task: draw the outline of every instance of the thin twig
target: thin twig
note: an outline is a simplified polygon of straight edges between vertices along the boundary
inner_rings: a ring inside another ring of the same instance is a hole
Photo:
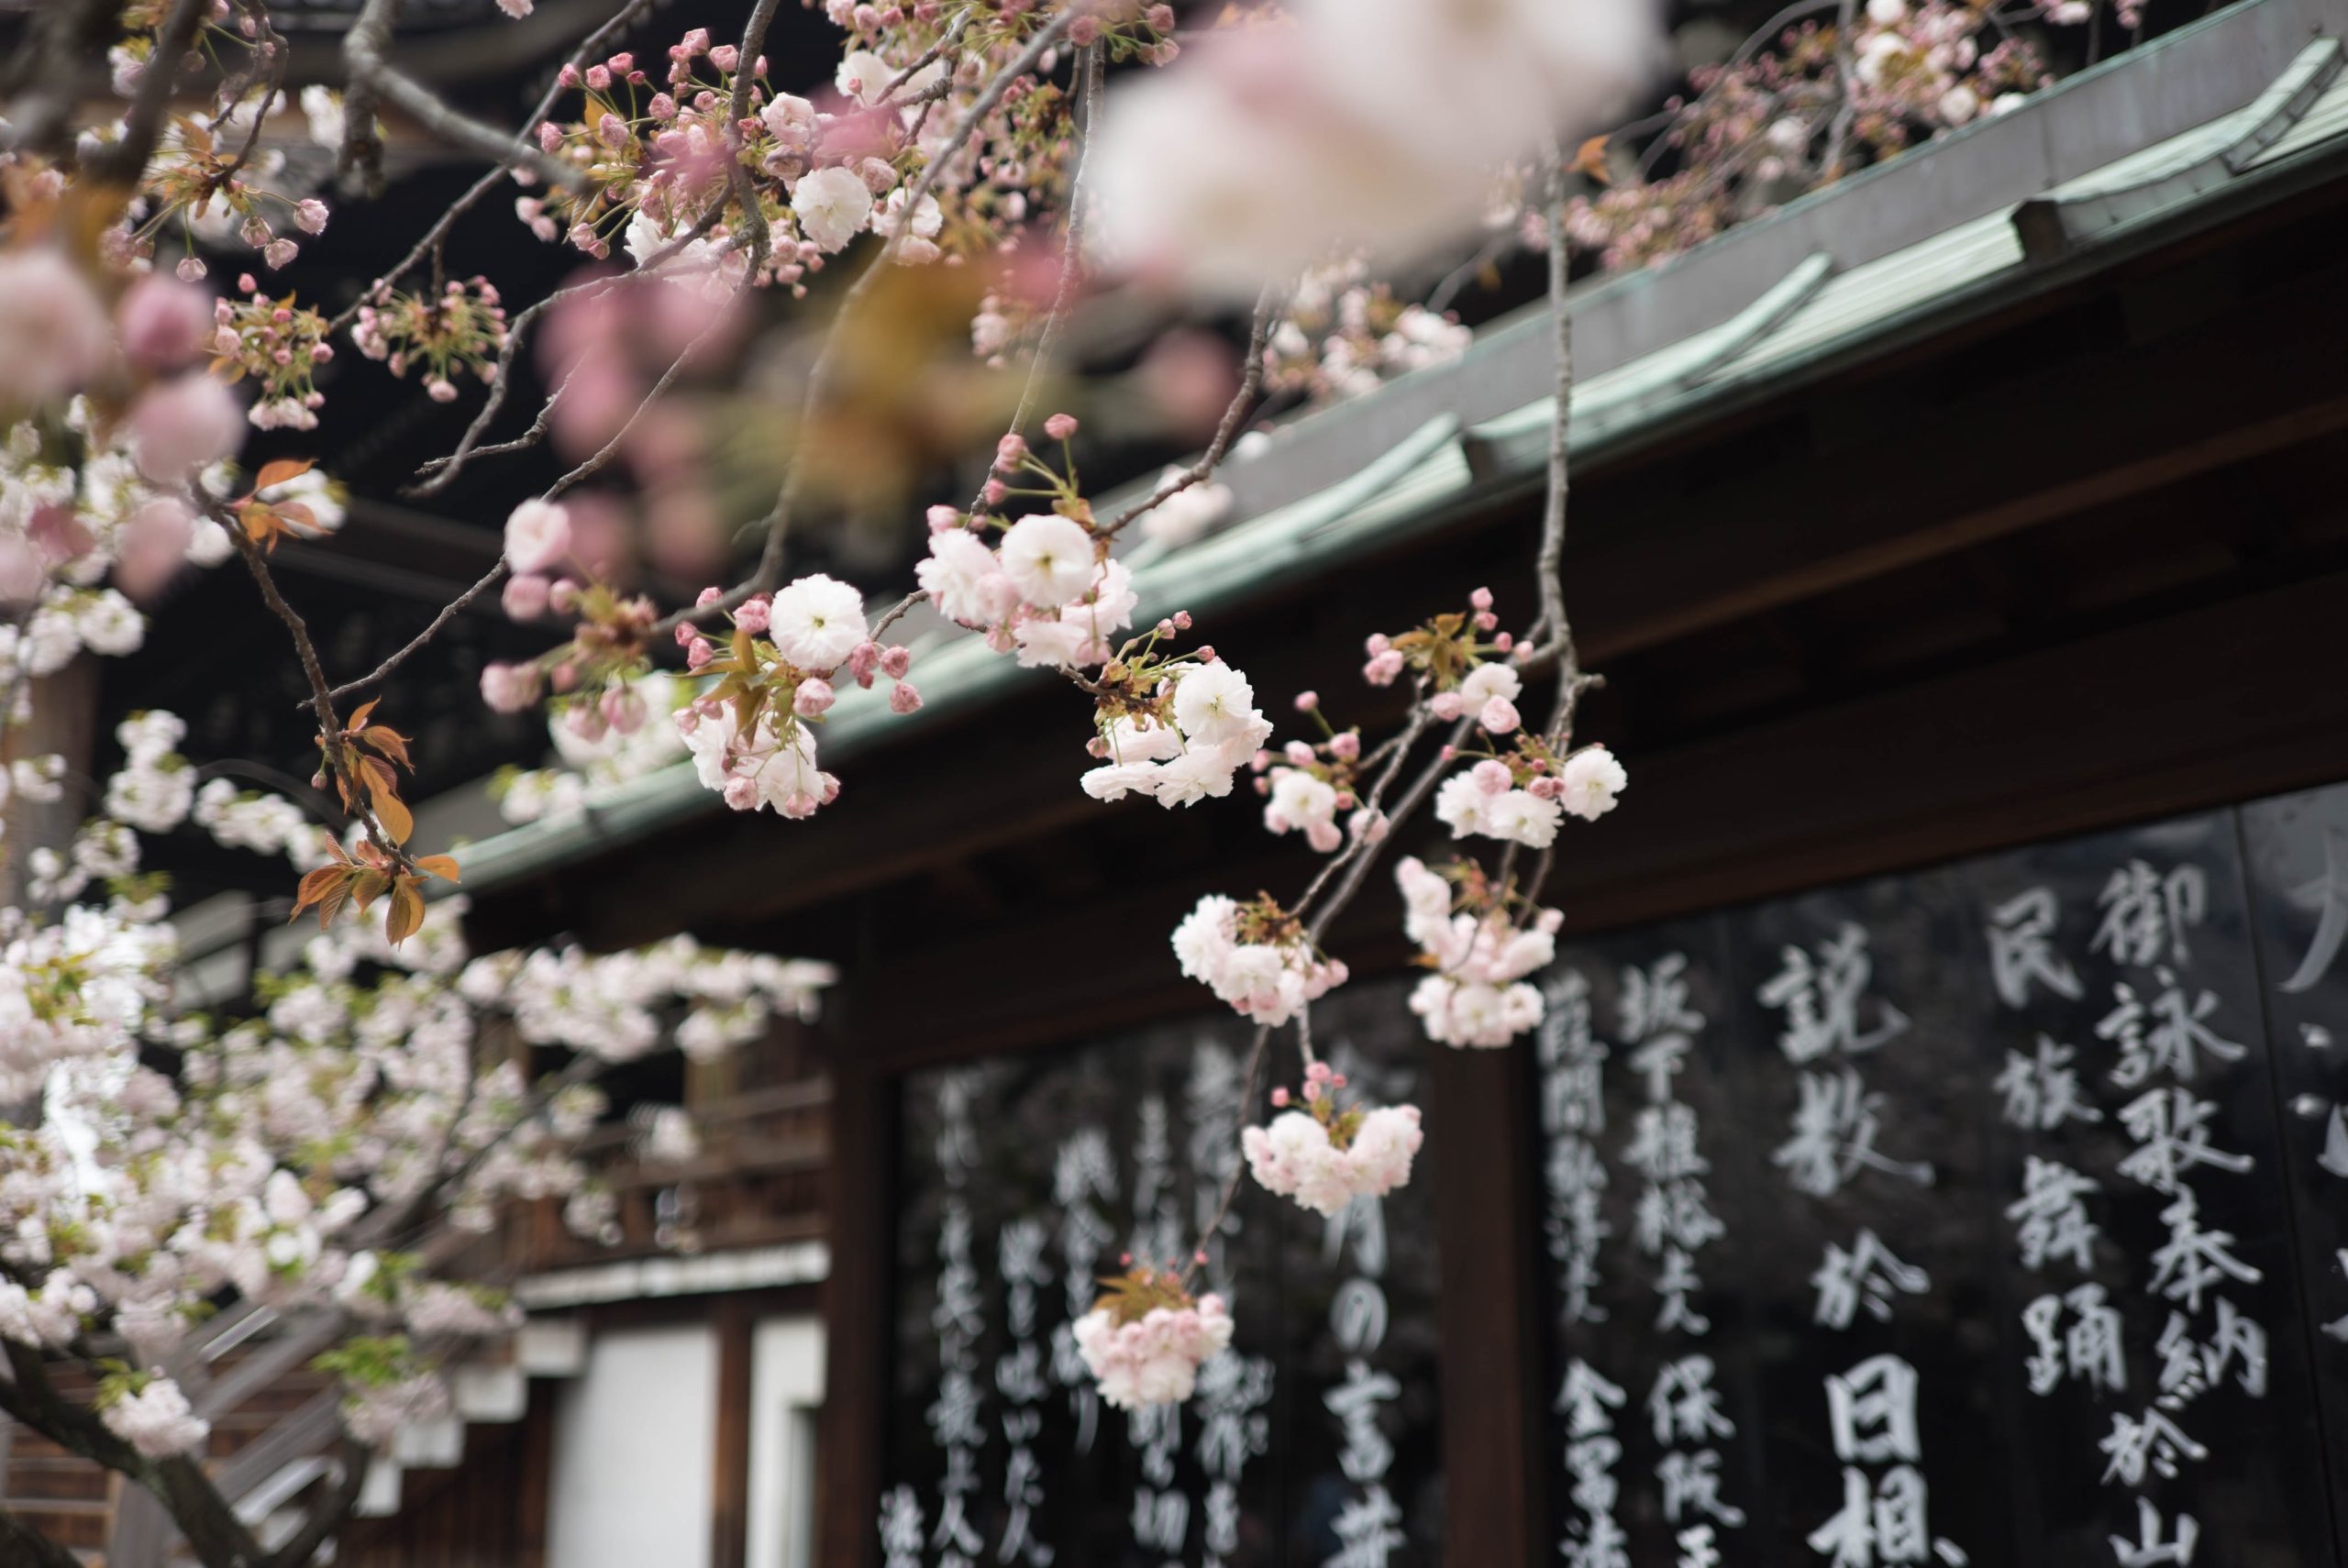
[[[160,138],[172,92],[183,63],[210,7],[209,0],[178,0],[157,35],[154,50],[142,74],[120,138],[93,158],[84,172],[94,184],[136,185]]]
[[[390,63],[386,50],[399,0],[370,0],[345,37],[342,53],[353,81],[400,108],[442,143],[480,155],[504,167],[526,167],[548,183],[575,192],[585,188],[586,179],[574,165],[552,158],[535,146],[462,114]],[[346,138],[346,152],[355,138]]]
[[[1164,481],[1150,495],[1124,510],[1102,530],[1103,536],[1113,537],[1128,525],[1180,492],[1206,480],[1220,464],[1260,392],[1264,378],[1266,350],[1283,291],[1268,286],[1260,296],[1254,315],[1241,384],[1223,417],[1213,438],[1202,457],[1173,478]]]
[[[502,557],[482,578],[441,609],[425,629],[367,674],[331,690],[328,700],[338,700],[370,688],[383,680],[415,653],[427,645],[454,617],[504,579],[509,568]]]
[[[449,207],[401,260],[377,279],[328,324],[328,335],[338,332],[354,320],[360,306],[373,302],[391,285],[442,244],[457,221],[511,175],[511,164],[502,161],[480,178]],[[653,0],[627,0],[619,12],[583,39],[572,55],[572,65],[591,60],[648,8]],[[526,120],[523,135],[545,119],[565,87],[559,71]]]

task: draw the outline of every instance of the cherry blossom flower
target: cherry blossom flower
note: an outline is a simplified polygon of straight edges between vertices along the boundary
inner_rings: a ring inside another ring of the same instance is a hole
[[[515,506],[504,527],[504,553],[511,569],[517,573],[542,573],[561,563],[570,553],[572,539],[569,509],[559,503],[532,498]]]
[[[210,1434],[210,1422],[194,1415],[191,1405],[176,1383],[162,1375],[150,1375],[136,1389],[119,1388],[102,1400],[100,1416],[107,1429],[148,1458],[163,1458],[194,1451]]]
[[[814,171],[801,178],[792,191],[792,207],[803,233],[822,251],[832,254],[844,248],[866,226],[873,211],[872,193],[854,171],[836,166]]]
[[[867,624],[861,595],[851,586],[823,574],[813,574],[795,580],[775,594],[769,616],[769,632],[778,650],[794,664],[810,670],[828,670],[843,663],[866,636]]]
[[[1113,1284],[1113,1292],[1073,1325],[1073,1341],[1086,1366],[1099,1383],[1102,1397],[1111,1407],[1128,1410],[1186,1400],[1193,1393],[1199,1366],[1228,1347],[1235,1324],[1220,1297],[1209,1293],[1191,1302],[1171,1273],[1150,1277],[1138,1271]],[[1138,1287],[1127,1284],[1138,1276],[1149,1282]]]
[[[1170,938],[1183,975],[1202,982],[1243,1016],[1261,1024],[1280,1025],[1346,979],[1347,967],[1340,961],[1321,955],[1311,944],[1298,922],[1266,898],[1241,904],[1223,895],[1208,895],[1179,924]]]
[[[1305,1110],[1289,1110],[1273,1119],[1268,1128],[1250,1126],[1242,1132],[1242,1147],[1252,1175],[1267,1190],[1293,1198],[1301,1207],[1330,1218],[1341,1212],[1357,1197],[1381,1197],[1408,1182],[1413,1156],[1423,1143],[1417,1107],[1335,1109],[1334,1091],[1345,1082],[1324,1063],[1315,1062],[1306,1069]],[[1275,1096],[1276,1104],[1287,1101],[1285,1093]]]
[[[1405,933],[1423,949],[1423,962],[1434,970],[1414,987],[1408,1002],[1436,1043],[1462,1046],[1501,1047],[1538,1022],[1544,1009],[1540,991],[1523,980],[1555,959],[1555,934],[1563,919],[1556,910],[1523,911],[1513,907],[1509,890],[1495,888],[1472,862],[1461,862],[1448,877],[1434,872],[1412,856],[1399,860],[1394,877],[1405,900]]]
[[[0,255],[0,401],[19,409],[44,403],[74,390],[97,372],[114,348],[114,335],[103,306],[78,269],[60,252],[42,245]]]

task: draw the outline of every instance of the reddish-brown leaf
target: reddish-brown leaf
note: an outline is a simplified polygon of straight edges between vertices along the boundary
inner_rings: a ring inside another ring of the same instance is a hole
[[[254,489],[256,492],[293,480],[309,471],[315,465],[314,460],[281,458],[266,463],[260,471],[255,480]]]
[[[419,928],[424,919],[425,904],[416,879],[411,877],[400,877],[393,887],[385,922],[385,933],[388,941],[395,947]]]
[[[449,855],[433,855],[417,858],[415,863],[418,869],[430,875],[454,883],[460,880],[458,862]]]

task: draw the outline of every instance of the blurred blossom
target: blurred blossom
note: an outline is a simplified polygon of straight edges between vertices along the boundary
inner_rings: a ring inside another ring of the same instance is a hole
[[[1158,337],[1135,371],[1138,386],[1173,438],[1202,443],[1214,431],[1238,386],[1238,370],[1230,346],[1213,335],[1194,328],[1181,328]]]
[[[1479,221],[1495,170],[1551,135],[1580,132],[1621,112],[1663,64],[1662,38],[1651,0],[1298,0],[1294,24],[1227,28],[1208,37],[1177,66],[1137,81],[1110,99],[1098,149],[1099,248],[1106,259],[1200,292],[1241,298],[1292,275],[1335,248],[1361,248],[1375,265],[1412,259]]]
[[[0,402],[21,406],[40,403],[77,389],[101,368],[112,348],[112,334],[105,310],[78,270],[61,252],[40,246],[0,258]]]

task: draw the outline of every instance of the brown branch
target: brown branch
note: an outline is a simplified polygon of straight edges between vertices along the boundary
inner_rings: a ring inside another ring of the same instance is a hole
[[[375,302],[384,290],[442,244],[457,221],[509,176],[512,165],[502,161],[480,178],[449,207],[401,260],[361,292],[354,302],[328,323],[329,336],[349,326],[362,304]],[[581,41],[570,59],[574,66],[593,59],[650,6],[652,0],[626,0],[618,12]],[[534,108],[521,134],[526,137],[547,116],[565,88],[559,72]]]
[[[5,1508],[0,1507],[0,1561],[28,1568],[83,1568],[80,1558]]]
[[[1266,348],[1281,297],[1280,291],[1269,287],[1260,295],[1253,319],[1241,385],[1225,412],[1210,444],[1200,458],[1174,478],[1162,483],[1152,494],[1124,510],[1102,530],[1104,536],[1113,537],[1123,528],[1179,493],[1206,480],[1223,461],[1245,418],[1260,393],[1265,373]]]
[[[178,0],[158,33],[154,50],[141,76],[121,138],[92,159],[83,172],[94,183],[135,186],[159,141],[172,90],[183,63],[210,7],[209,0]]]
[[[346,769],[336,738],[342,730],[324,669],[304,619],[283,598],[265,563],[261,548],[247,536],[237,518],[216,508],[216,521],[224,528],[248,567],[267,605],[287,628],[312,690],[310,703],[319,728],[323,766],[341,781],[343,796],[374,847],[402,870],[414,871],[413,864],[403,848],[393,846],[380,827],[362,783]]]
[[[800,490],[805,436],[826,401],[844,335],[842,328],[894,259],[911,228],[913,215],[972,135],[1001,104],[1012,83],[1028,74],[1060,39],[1074,19],[1074,12],[1063,10],[1038,30],[1009,65],[988,83],[932,158],[907,193],[897,226],[884,237],[879,251],[844,294],[807,380],[798,427],[801,438],[793,446],[775,502],[761,525],[767,537],[756,569],[744,589],[744,598],[779,584],[787,534]]]
[[[1211,1242],[1221,1231],[1249,1170],[1243,1161],[1226,1183],[1214,1213],[1200,1231],[1199,1238],[1182,1269],[1180,1281],[1187,1291],[1195,1278]],[[1248,1125],[1257,1078],[1266,1060],[1272,1025],[1258,1025],[1241,1080],[1239,1097],[1235,1115],[1235,1134]]]
[[[440,610],[424,630],[367,674],[331,690],[327,694],[330,701],[343,698],[378,684],[432,640],[455,616],[504,580],[509,569],[502,557],[482,578]]]
[[[1092,128],[1097,122],[1103,88],[1102,46],[1097,42],[1081,50],[1078,61],[1078,92],[1081,112],[1077,122],[1078,151],[1070,175],[1068,213],[1060,263],[1054,296],[1039,333],[1008,430],[1019,433],[1031,416],[1036,389],[1048,364],[1053,343],[1069,310],[1080,265],[1085,211],[1083,176]],[[984,484],[967,510],[976,512],[985,503]]]
[[[367,0],[364,10],[344,37],[343,56],[352,82],[399,108],[442,143],[480,155],[505,167],[526,167],[549,184],[575,191],[584,189],[585,178],[573,165],[549,157],[535,146],[462,114],[391,64],[386,51],[399,0]],[[346,161],[361,134],[353,128],[346,130]],[[371,120],[362,137],[372,141]]]

